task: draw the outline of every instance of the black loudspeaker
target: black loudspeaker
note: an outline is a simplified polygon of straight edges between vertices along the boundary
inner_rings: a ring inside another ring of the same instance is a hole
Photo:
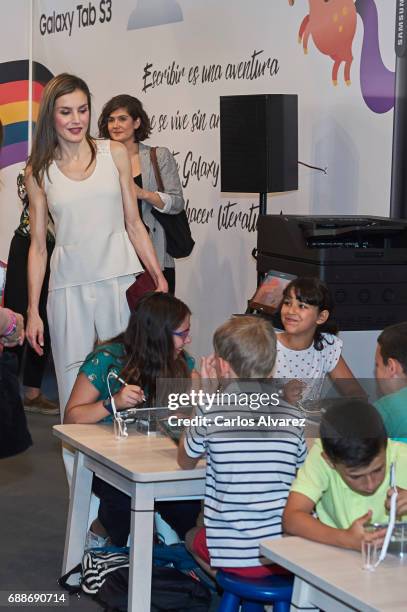
[[[264,193],[288,191],[298,189],[298,99],[297,95],[268,94],[264,95],[220,96],[221,185],[222,192]]]

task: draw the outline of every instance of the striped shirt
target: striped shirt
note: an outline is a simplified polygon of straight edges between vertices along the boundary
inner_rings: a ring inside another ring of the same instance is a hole
[[[239,401],[238,406],[225,407],[213,406],[209,412],[203,407],[198,407],[195,413],[196,419],[186,431],[185,440],[185,451],[192,458],[206,453],[207,461],[204,522],[206,529],[206,538],[212,567],[253,567],[269,563],[259,552],[259,541],[282,536],[282,515],[290,489],[298,468],[303,464],[306,454],[306,446],[301,426],[281,426],[282,421],[274,425],[267,424],[256,430],[250,427],[248,419],[270,418],[277,419],[296,419],[300,416],[297,410],[280,400],[279,406],[264,406],[254,411],[248,407],[244,408]],[[227,422],[231,423],[229,427],[218,424]],[[231,418],[238,421],[226,421]]]

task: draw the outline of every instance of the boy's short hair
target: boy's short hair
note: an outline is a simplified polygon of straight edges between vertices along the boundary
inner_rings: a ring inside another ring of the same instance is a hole
[[[379,336],[377,341],[380,347],[380,351],[384,365],[387,365],[389,357],[398,361],[402,367],[404,374],[407,374],[407,322],[403,322],[385,328]]]
[[[243,378],[264,378],[269,377],[275,364],[276,354],[276,335],[272,324],[264,318],[257,316],[249,316],[245,315],[232,317],[215,331],[213,342],[215,354],[229,363],[238,377]]]
[[[355,399],[340,399],[329,404],[321,419],[320,428],[320,436],[323,449],[332,463],[340,463],[348,467],[363,467],[369,465],[382,449],[387,447],[387,435],[383,421],[377,410],[365,400]]]

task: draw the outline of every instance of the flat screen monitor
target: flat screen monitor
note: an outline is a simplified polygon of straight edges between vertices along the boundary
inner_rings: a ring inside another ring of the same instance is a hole
[[[278,308],[281,302],[283,296],[283,292],[285,288],[292,280],[296,278],[296,275],[286,273],[274,270],[269,270],[266,274],[263,281],[252,298],[252,301],[258,304],[273,308]]]

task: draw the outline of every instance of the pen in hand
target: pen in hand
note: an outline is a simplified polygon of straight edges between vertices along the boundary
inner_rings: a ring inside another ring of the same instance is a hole
[[[112,376],[116,379],[117,379],[122,385],[127,386],[129,385],[117,374],[113,371],[108,374]]]
[[[117,374],[113,371],[108,374],[112,376],[119,382],[123,385],[128,387],[128,383],[125,381]],[[146,401],[146,398],[143,392],[142,398],[142,402]]]

